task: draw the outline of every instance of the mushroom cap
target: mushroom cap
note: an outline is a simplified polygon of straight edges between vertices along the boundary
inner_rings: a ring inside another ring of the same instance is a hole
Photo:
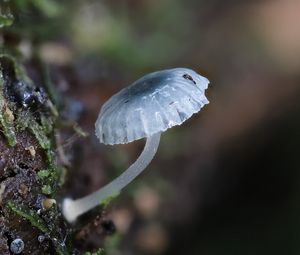
[[[209,103],[204,93],[208,86],[209,82],[206,78],[187,68],[176,68],[154,72],[146,75],[136,81],[131,85],[123,89],[114,95],[103,105],[95,125],[96,135],[99,139],[101,143],[113,145],[127,143],[143,138],[147,138],[156,133],[164,131],[176,125],[180,125],[195,113],[199,112],[204,105]]]

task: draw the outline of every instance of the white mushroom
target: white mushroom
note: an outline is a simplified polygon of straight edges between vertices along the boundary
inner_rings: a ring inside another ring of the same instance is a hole
[[[147,139],[143,152],[131,166],[118,177],[108,184],[97,191],[85,197],[75,200],[66,197],[63,202],[62,211],[65,218],[70,222],[76,221],[77,217],[101,204],[104,200],[118,193],[145,169],[154,157],[158,147],[161,133],[174,126],[180,125],[195,113],[199,112],[204,105],[209,103],[204,93],[208,86],[209,82],[206,78],[187,68],[175,68],[151,73],[138,80],[128,87],[123,89],[108,100],[103,106],[96,122],[95,127],[97,136],[102,143],[111,145],[128,143],[143,138]]]

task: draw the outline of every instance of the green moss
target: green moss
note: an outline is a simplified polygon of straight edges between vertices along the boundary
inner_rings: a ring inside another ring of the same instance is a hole
[[[11,105],[11,107],[16,107],[14,103],[6,102],[2,92],[5,84],[4,82],[2,73],[0,73],[0,124],[3,128],[3,132],[10,146],[14,146],[17,142],[15,131],[29,130],[36,138],[41,148],[44,149],[48,165],[47,169],[39,172],[39,177],[42,183],[42,193],[49,195],[54,195],[61,183],[61,175],[62,169],[55,164],[55,155],[53,149],[53,145],[51,140],[53,136],[53,129],[58,115],[55,107],[49,99],[45,106],[48,107],[47,117],[45,114],[41,113],[38,121],[30,109],[15,109],[14,113],[15,120],[12,122],[8,115],[5,113],[6,105]],[[23,81],[27,84],[33,86],[33,83],[26,73],[22,65],[18,63],[16,59],[5,53],[6,54],[0,54],[0,58],[4,58],[6,61],[10,61],[16,77],[11,77]]]
[[[43,180],[48,177],[49,177],[50,173],[48,170],[40,170],[37,174],[40,179]]]
[[[49,185],[43,185],[42,188],[42,193],[46,195],[51,195],[53,191],[52,190],[51,186]]]
[[[64,244],[57,242],[55,242],[59,239],[54,237],[58,235],[56,234],[54,230],[57,226],[55,225],[51,226],[50,224],[50,229],[47,227],[43,219],[41,219],[39,215],[34,211],[28,208],[22,207],[18,205],[18,206],[9,201],[6,205],[6,207],[10,209],[13,212],[22,218],[30,222],[30,224],[38,229],[42,232],[46,234],[50,235],[55,247],[57,254],[61,255],[65,255],[69,254]]]
[[[11,145],[12,147],[16,145],[17,141],[16,137],[15,130],[12,123],[9,121],[5,113],[3,113],[3,108],[1,109],[0,118],[0,123],[3,129],[3,133],[10,147]]]
[[[42,193],[46,195],[54,195],[61,183],[60,180],[62,178],[60,178],[62,171],[59,167],[57,167],[53,166],[55,167],[51,167],[48,169],[40,170],[37,174],[38,177],[41,182],[42,186]]]
[[[4,82],[1,74],[0,76],[0,125],[1,125],[3,129],[3,133],[6,138],[8,142],[9,146],[14,146],[17,142],[15,132],[13,125],[13,124],[5,110],[6,106],[5,107],[5,102],[2,91],[3,86]]]
[[[19,114],[17,122],[17,127],[21,130],[25,130],[27,127],[36,138],[38,140],[39,144],[43,149],[48,150],[51,148],[51,143],[48,137],[46,136],[52,131],[52,127],[50,130],[49,126],[53,125],[53,121],[52,120],[48,120],[47,124],[45,124],[45,126],[39,124],[31,113],[27,111],[24,111]]]
[[[40,170],[37,174],[38,177],[41,182],[42,186],[42,193],[49,195],[55,196],[55,194],[57,191],[59,187],[61,187],[64,181],[64,177],[65,169],[62,167],[55,164],[54,154],[52,150],[48,149],[47,151],[46,149],[47,163],[48,167],[49,168]]]
[[[44,170],[40,170],[37,174],[40,181],[41,181],[42,187],[42,193],[48,195],[52,195],[54,196],[57,190],[61,185],[61,177],[63,172],[62,168],[52,165],[53,166],[49,166],[49,168]]]
[[[38,141],[40,145],[43,149],[47,150],[51,148],[51,144],[49,139],[48,138],[46,134],[46,128],[43,126],[41,126],[35,122],[34,122],[29,125],[29,128],[34,135]]]
[[[43,150],[42,157],[45,164],[45,168],[37,172],[38,184],[38,189],[34,189],[39,193],[31,197],[35,200],[36,195],[45,194],[49,197],[55,198],[56,192],[61,183],[63,168],[59,166],[55,157],[54,127],[58,117],[58,112],[56,108],[50,100],[46,101],[43,107],[36,109],[25,107],[15,102],[17,97],[10,96],[15,93],[10,85],[17,81],[21,81],[30,87],[35,88],[34,82],[29,78],[24,67],[20,62],[18,57],[22,58],[21,54],[14,46],[8,44],[0,47],[0,132],[4,134],[9,145],[13,146],[18,142],[16,138],[24,135],[27,136],[29,131],[35,138],[34,145],[39,144],[38,149],[38,155]],[[60,254],[64,255],[69,254],[65,243],[69,236],[69,229],[63,223],[62,216],[57,206],[52,206],[49,210],[44,210],[40,214],[32,207],[22,202],[18,203],[11,201],[4,205],[6,209],[3,214],[27,222],[34,228],[48,235],[52,241],[51,250],[52,252],[52,243],[56,250],[55,254]],[[33,14],[37,14],[36,9],[41,10],[46,16],[53,17],[59,13],[61,6],[61,1],[54,1],[34,0],[25,1],[21,0],[10,1],[16,18],[15,23],[11,30],[13,35],[19,35],[15,38],[22,38],[22,34],[26,34],[26,38],[30,38],[30,34],[27,29],[23,29],[28,23],[26,17],[34,18],[40,15],[30,15],[31,12],[27,12],[26,5],[30,9],[33,4],[34,8]],[[25,19],[19,19],[18,5],[22,11],[27,13]],[[3,16],[0,9],[0,27],[6,25],[11,25],[8,23],[3,24]],[[45,26],[40,23],[33,20],[34,24],[40,25],[42,31],[46,34]],[[46,84],[42,75],[39,77],[39,84]],[[33,68],[40,66],[34,62]],[[36,203],[32,200],[29,204]],[[36,72],[41,72],[38,68]],[[49,22],[48,18],[44,21]],[[35,26],[29,26],[30,29]],[[30,225],[28,231],[30,233]],[[68,246],[72,246],[71,242]]]
[[[49,118],[41,117],[41,124],[38,123],[32,115],[31,113],[27,112],[22,112],[18,118],[18,126],[20,129],[24,129],[28,128],[35,137],[39,143],[40,147],[45,150],[48,168],[45,170],[39,171],[38,175],[42,182],[43,187],[42,188],[42,193],[49,195],[54,194],[59,186],[60,182],[61,170],[55,163],[55,157],[54,153],[52,149],[53,146],[49,137],[49,135],[51,136],[53,129],[54,122],[54,118]]]
[[[42,188],[42,193],[49,195],[54,195],[54,194],[59,186],[60,182],[61,170],[55,163],[55,157],[54,153],[52,149],[53,146],[49,137],[49,135],[51,136],[53,129],[54,122],[54,118],[49,118],[41,117],[42,124],[39,124],[35,119],[30,112],[21,112],[18,117],[17,124],[18,128],[22,130],[23,129],[29,129],[34,136],[37,140],[41,148],[45,150],[48,168],[44,170],[39,171],[38,174],[39,177],[42,182],[43,187]]]
[[[23,110],[18,113],[16,124],[16,128],[22,130],[27,128],[31,131],[38,141],[40,145],[43,149],[48,150],[51,148],[51,143],[47,135],[49,135],[53,130],[53,125],[55,120],[54,116],[45,117],[44,115],[41,115],[41,124],[39,124],[29,110]],[[0,105],[1,109],[0,118],[0,123],[3,128],[5,137],[7,138],[9,145],[13,146],[17,143],[15,135],[14,124],[7,119],[3,113],[3,109],[5,104],[5,100],[3,96],[2,91],[4,84],[3,76],[4,75],[0,74]],[[19,64],[17,64],[17,60],[8,54],[0,54],[0,58],[4,58],[9,60],[12,64],[16,78],[23,81],[28,84],[33,85],[33,83],[27,75],[23,67]]]
[[[43,128],[43,133],[47,134],[47,135],[52,133],[53,129],[53,125],[55,120],[55,118],[50,118],[47,116],[46,118],[43,114],[42,116],[40,116],[41,125]],[[56,115],[52,114],[56,117],[58,116]]]
[[[8,202],[6,206],[8,208],[15,213],[21,217],[27,220],[31,223],[31,225],[37,228],[41,231],[45,233],[49,233],[49,231],[42,219],[32,210],[18,206],[14,205],[12,202]]]

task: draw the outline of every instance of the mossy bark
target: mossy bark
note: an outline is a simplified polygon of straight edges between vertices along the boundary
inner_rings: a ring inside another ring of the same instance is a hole
[[[62,217],[57,199],[58,193],[62,185],[65,168],[57,156],[57,146],[55,141],[56,133],[59,132],[57,125],[60,121],[58,112],[49,93],[49,81],[45,80],[43,73],[43,65],[38,59],[34,50],[32,55],[26,62],[22,61],[22,55],[18,49],[21,41],[25,38],[34,44],[43,39],[37,31],[45,31],[48,18],[38,7],[39,1],[8,1],[0,1],[0,254],[13,254],[10,245],[14,239],[19,238],[24,242],[24,248],[21,254],[72,254],[72,249],[67,244],[71,230]],[[21,18],[20,14],[25,12],[33,19]],[[27,70],[36,73],[38,77],[29,77]],[[48,6],[42,6],[46,11]],[[40,30],[35,29],[38,25]]]
[[[54,127],[58,120],[57,112],[45,90],[37,86],[30,80],[21,64],[8,54],[0,54],[0,174],[0,254],[10,254],[10,244],[14,239],[19,238],[23,240],[25,247],[22,254],[69,254],[68,248],[66,244],[68,237],[68,230],[57,205],[56,200],[57,192],[61,185],[64,172],[64,167],[58,164],[59,160],[56,158],[54,137],[56,131]]]
[[[39,49],[42,44],[65,33],[65,21],[74,3],[69,1],[39,0],[0,1],[0,254],[13,254],[10,246],[13,240],[20,239],[25,243],[21,254],[82,254],[87,250],[98,250],[98,246],[102,246],[104,237],[113,233],[115,228],[112,222],[101,215],[92,220],[89,214],[86,219],[76,223],[76,231],[62,217],[60,205],[61,190],[67,168],[72,166],[65,154],[61,139],[69,137],[75,133],[82,137],[81,131],[72,118],[68,119],[68,112],[69,106],[64,97],[57,93],[50,80],[59,80],[54,73],[49,74],[45,65],[39,56]],[[30,53],[26,54],[19,49],[24,41],[30,45]],[[54,65],[54,70],[64,69]],[[90,240],[98,240],[92,246]],[[66,8],[60,8],[62,4]]]

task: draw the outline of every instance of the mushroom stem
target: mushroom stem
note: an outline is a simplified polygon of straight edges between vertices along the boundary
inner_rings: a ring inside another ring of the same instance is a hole
[[[62,212],[64,216],[68,222],[74,222],[77,218],[77,217],[99,205],[108,198],[118,193],[133,180],[146,168],[153,158],[157,150],[159,144],[160,138],[161,133],[157,133],[147,138],[145,146],[142,152],[135,162],[125,171],[119,176],[111,182],[106,185],[97,191],[91,194],[77,200],[73,200],[69,198],[64,198],[62,206]]]

